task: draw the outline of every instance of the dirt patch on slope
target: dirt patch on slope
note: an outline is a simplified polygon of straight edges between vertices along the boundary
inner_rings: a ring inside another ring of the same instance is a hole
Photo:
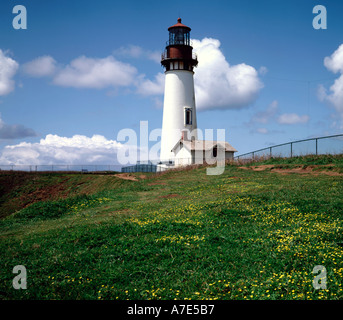
[[[343,176],[343,174],[333,170],[331,170],[334,166],[330,164],[328,165],[320,165],[298,166],[291,168],[290,169],[287,165],[283,167],[282,165],[263,165],[243,167],[238,167],[239,169],[248,170],[259,171],[263,171],[265,170],[270,169],[270,172],[275,172],[281,174],[297,173],[302,174],[308,174],[315,175],[324,174],[332,176]]]
[[[119,174],[115,174],[115,177],[126,180],[137,181],[139,180],[134,176],[131,175],[127,173],[121,173]]]

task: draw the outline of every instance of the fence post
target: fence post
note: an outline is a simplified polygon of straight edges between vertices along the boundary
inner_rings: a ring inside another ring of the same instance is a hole
[[[315,139],[316,143],[316,155],[318,155],[318,139],[317,138]]]
[[[272,147],[270,147],[270,158],[272,158]]]
[[[291,144],[291,157],[292,159],[293,152],[292,151],[292,147],[293,143],[291,142],[290,146]]]

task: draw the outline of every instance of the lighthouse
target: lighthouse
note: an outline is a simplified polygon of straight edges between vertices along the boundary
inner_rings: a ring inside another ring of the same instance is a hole
[[[172,150],[177,143],[181,138],[197,140],[197,130],[196,109],[194,87],[193,70],[198,64],[197,56],[193,52],[190,39],[190,34],[191,28],[181,23],[181,18],[179,18],[176,24],[168,28],[169,34],[169,40],[167,41],[165,50],[162,55],[161,63],[165,69],[165,84],[163,112],[160,159],[162,163],[170,162],[174,161],[175,154]]]
[[[161,142],[160,162],[157,167],[157,171],[163,171],[175,167],[194,164],[213,163],[213,161],[220,161],[233,159],[234,152],[238,151],[224,140],[218,141],[210,140],[198,140],[198,135],[202,139],[203,137],[202,133],[197,127],[196,109],[194,83],[194,69],[198,64],[198,59],[191,46],[190,35],[191,28],[183,24],[180,17],[176,24],[168,28],[169,34],[169,38],[162,56],[161,63],[165,70],[165,85],[163,111]]]
[[[181,23],[181,18],[178,18],[177,23],[168,28],[169,34],[169,38],[161,58],[161,63],[165,70],[165,82],[163,112],[161,140],[160,161],[156,164],[139,164],[132,166],[122,168],[122,172],[157,171],[163,171],[177,167],[195,164],[210,164],[217,163],[233,159],[234,153],[238,151],[224,140],[226,135],[224,134],[223,140],[198,140],[198,136],[202,139],[203,137],[202,131],[197,128],[197,122],[194,83],[194,69],[198,64],[198,59],[191,46],[190,35],[191,28]],[[223,171],[213,170],[218,174]]]

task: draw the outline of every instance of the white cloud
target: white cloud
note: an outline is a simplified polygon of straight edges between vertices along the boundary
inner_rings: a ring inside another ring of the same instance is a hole
[[[196,105],[199,110],[216,109],[237,109],[246,107],[255,101],[263,85],[259,78],[259,72],[254,68],[244,63],[234,65],[230,65],[220,49],[220,41],[212,38],[205,38],[201,40],[192,40],[194,50],[198,55],[199,64],[195,71],[194,81],[195,85]],[[57,62],[50,56],[43,56],[25,64],[24,71],[33,76],[52,76],[53,84],[66,87],[103,89],[104,88],[116,88],[126,86],[136,86],[138,95],[163,95],[165,75],[160,72],[152,79],[147,79],[145,75],[139,74],[136,68],[130,64],[119,61],[112,55],[105,58],[91,58],[84,56],[79,57],[71,61],[68,65],[57,68]],[[147,58],[160,62],[160,55],[153,51],[145,50],[138,46],[126,46],[114,51],[115,55]],[[264,74],[268,69],[265,67],[260,67],[260,74]]]
[[[56,61],[50,56],[42,56],[24,64],[23,67],[24,72],[29,75],[35,77],[40,77],[49,76],[54,74],[56,70]]]
[[[249,106],[257,97],[259,92],[263,85],[258,77],[258,73],[256,69],[244,63],[234,65],[230,65],[223,54],[220,49],[220,40],[209,38],[205,38],[201,40],[192,40],[194,50],[198,57],[199,64],[195,71],[194,79],[195,83],[196,103],[199,109],[236,109]]]
[[[284,113],[279,116],[277,120],[279,124],[294,124],[303,123],[307,123],[309,119],[309,117],[308,115],[304,115],[300,116],[298,114],[294,113]]]
[[[71,138],[48,134],[45,138],[36,143],[32,143],[22,142],[16,145],[9,145],[3,148],[0,158],[0,164],[29,165],[56,164],[117,164],[117,151],[124,145],[114,140],[109,140],[100,135],[93,135],[91,138],[83,135],[75,135]]]
[[[71,61],[69,65],[60,70],[53,79],[54,84],[67,87],[84,88],[91,88],[100,89],[109,87],[128,86],[134,83],[137,72],[136,68],[129,64],[118,61],[112,55],[105,58],[90,58],[82,56]]]
[[[194,81],[196,100],[196,105],[199,110],[218,109],[236,109],[249,106],[257,97],[259,92],[263,85],[258,77],[258,73],[256,69],[244,63],[236,65],[230,66],[220,49],[220,40],[209,38],[205,38],[201,40],[192,39],[192,44],[199,61],[197,68],[195,68]],[[146,80],[138,82],[138,91],[140,94],[151,95],[163,94],[164,90],[164,75],[160,72],[153,80]],[[266,72],[267,68],[263,67],[262,72]]]
[[[339,72],[342,73],[343,73],[343,44],[341,44],[335,52],[329,57],[325,57],[324,60],[324,64],[327,69],[335,73]]]
[[[0,96],[2,95],[6,95],[13,91],[15,86],[15,81],[12,79],[16,73],[18,69],[19,65],[16,61],[5,55],[7,54],[0,49]]]
[[[138,80],[137,88],[137,92],[140,94],[145,95],[160,95],[164,93],[165,75],[162,73],[158,73],[153,81],[148,79],[143,78],[142,76],[139,82]]]
[[[343,44],[341,44],[335,52],[329,57],[325,57],[324,62],[325,67],[330,71],[334,73],[339,73],[341,74],[334,82],[329,89],[329,94],[326,89],[323,85],[319,85],[318,90],[318,98],[322,101],[326,101],[333,105],[340,119],[340,124],[338,125],[340,129],[343,129]]]
[[[340,114],[343,120],[343,73],[339,78],[335,80],[333,85],[330,88],[330,92],[331,92],[327,97],[327,98],[334,106],[339,114]]]

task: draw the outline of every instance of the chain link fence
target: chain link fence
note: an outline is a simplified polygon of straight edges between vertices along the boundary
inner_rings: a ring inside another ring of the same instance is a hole
[[[90,172],[121,172],[121,165],[0,165],[0,170],[7,171],[17,171],[40,172],[58,172],[69,171],[85,173]]]
[[[313,138],[295,141],[281,144],[268,147],[233,157],[236,160],[251,161],[257,159],[263,158],[280,157],[290,157],[310,155],[339,154],[343,154],[343,134],[342,134]]]

